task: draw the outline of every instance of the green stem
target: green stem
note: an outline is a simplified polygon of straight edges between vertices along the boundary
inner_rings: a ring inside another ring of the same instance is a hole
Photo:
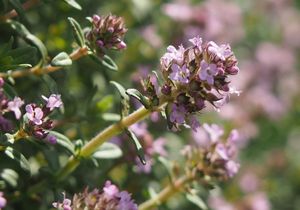
[[[105,142],[120,133],[126,128],[143,119],[149,115],[152,111],[153,110],[144,109],[146,108],[142,107],[128,116],[123,118],[120,122],[114,124],[108,127],[93,138],[81,149],[80,156],[84,158],[90,156]],[[65,166],[58,172],[56,177],[58,181],[62,180],[66,177],[72,172],[73,172],[80,163],[80,159],[73,156],[69,158],[69,159]],[[163,103],[159,106],[161,107],[165,106],[166,103]]]
[[[26,76],[34,74],[37,75],[46,74],[50,73],[63,69],[63,67],[57,66],[59,67],[49,65],[43,67],[39,67],[37,66],[24,70],[17,70],[13,71],[10,73],[0,73],[0,77],[10,77],[17,78]],[[79,48],[77,49],[68,56],[74,61],[77,60],[82,57],[87,55],[88,54],[88,50],[87,47],[82,47],[84,48]]]
[[[184,188],[184,186],[194,180],[195,178],[196,177],[191,174],[190,175],[186,175],[179,178],[175,181],[167,186],[160,192],[156,196],[145,202],[139,205],[138,209],[141,210],[145,210],[152,209],[156,206],[166,201],[175,194],[177,193]]]

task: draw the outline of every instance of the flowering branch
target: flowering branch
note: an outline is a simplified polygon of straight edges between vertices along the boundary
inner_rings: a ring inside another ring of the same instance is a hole
[[[100,147],[103,143],[116,135],[120,133],[130,126],[140,121],[148,116],[151,112],[155,110],[150,110],[143,107],[142,107],[120,121],[108,127],[101,132],[96,136],[93,138],[81,149],[80,153],[80,157],[84,157],[82,158],[88,157]],[[67,177],[70,173],[76,169],[76,168],[80,163],[80,159],[77,157],[71,156],[73,157],[70,157],[67,163],[62,170],[58,172],[57,176],[56,176],[58,181],[60,181]],[[158,109],[155,109],[158,110],[162,108],[167,104],[164,102],[162,102]]]
[[[4,78],[6,77],[10,77],[17,78],[27,76],[32,74],[39,75],[50,73],[57,71],[62,69],[64,67],[58,66],[53,66],[49,64],[50,65],[48,65],[44,67],[40,67],[36,66],[32,68],[25,70],[17,70],[10,73],[0,73],[0,77]],[[86,55],[88,55],[88,48],[86,47],[81,47],[83,48],[79,48],[73,52],[69,55],[70,59],[74,61]]]

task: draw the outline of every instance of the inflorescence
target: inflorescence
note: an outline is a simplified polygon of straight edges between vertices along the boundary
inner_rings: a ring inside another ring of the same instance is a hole
[[[95,15],[91,18],[92,24],[91,29],[86,32],[86,38],[91,49],[95,50],[97,55],[101,58],[105,55],[107,50],[113,49],[117,50],[121,50],[126,48],[126,43],[122,40],[127,30],[125,27],[124,21],[122,17],[118,17],[114,15],[101,16]]]
[[[15,137],[19,138],[34,137],[40,140],[45,140],[52,144],[56,143],[56,137],[49,134],[49,130],[54,129],[53,120],[49,119],[49,115],[57,108],[62,106],[61,96],[57,94],[52,94],[48,97],[42,96],[46,103],[43,105],[38,105],[34,103],[27,104],[25,107],[25,113],[22,118],[22,108],[25,103],[22,99],[16,96],[12,100],[7,96],[3,88],[4,80],[0,77],[0,131],[10,133],[14,131],[14,123],[9,117],[7,113],[12,112],[16,120],[20,120],[21,124],[21,128],[19,130],[15,135]]]
[[[218,45],[212,41],[203,44],[201,37],[196,37],[189,40],[193,45],[185,49],[182,45],[177,49],[173,46],[169,46],[166,53],[162,57],[160,61],[160,68],[163,78],[163,83],[157,94],[162,94],[168,99],[167,112],[166,112],[168,120],[169,128],[174,129],[178,129],[180,125],[187,124],[195,131],[200,125],[197,119],[196,114],[200,112],[206,106],[205,102],[208,102],[218,109],[228,100],[230,94],[234,93],[238,94],[240,93],[230,86],[230,81],[228,81],[228,76],[235,75],[240,71],[237,65],[237,60],[229,45],[227,44]],[[155,84],[148,81],[148,85],[145,89],[151,87],[155,87]],[[151,98],[155,98],[155,92],[152,91],[148,94]]]
[[[240,166],[236,160],[238,153],[238,144],[239,136],[237,130],[232,130],[227,138],[223,138],[224,132],[223,128],[215,124],[210,125],[205,124],[201,127],[205,128],[192,133],[198,145],[195,146],[189,145],[184,148],[182,152],[186,159],[186,166],[187,170],[194,170],[203,177],[206,176],[212,179],[222,180],[226,180],[234,176],[238,171]],[[200,134],[197,132],[204,132],[207,134],[207,138]]]
[[[79,193],[74,195],[72,201],[64,196],[63,202],[54,202],[52,206],[60,210],[75,210],[90,209],[121,210],[137,210],[138,208],[132,199],[130,194],[126,191],[120,191],[116,185],[112,185],[110,181],[106,181],[105,185],[102,190],[96,189],[90,192],[86,188],[83,193]]]

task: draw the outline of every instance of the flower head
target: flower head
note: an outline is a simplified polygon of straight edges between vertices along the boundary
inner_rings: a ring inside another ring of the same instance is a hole
[[[230,85],[229,76],[237,74],[239,70],[237,66],[237,60],[228,44],[217,45],[216,43],[211,41],[206,43],[203,42],[201,38],[198,36],[189,40],[193,45],[185,49],[182,45],[177,49],[173,46],[169,46],[166,53],[162,56],[161,61],[160,69],[163,76],[164,82],[159,90],[161,94],[168,96],[171,99],[167,107],[171,107],[168,120],[169,127],[176,128],[181,124],[190,124],[195,131],[199,125],[193,116],[194,116],[206,107],[206,102],[208,102],[216,108],[221,108],[219,107],[229,100],[229,95],[234,93],[230,90],[234,89]]]
[[[20,107],[24,104],[24,101],[22,100],[20,99],[22,98],[16,97],[11,101],[10,101],[7,103],[8,109],[9,110],[13,112],[14,112],[16,119],[20,119],[21,115]]]
[[[214,83],[214,76],[216,76],[218,72],[218,70],[216,64],[211,64],[205,63],[207,62],[203,60],[200,65],[201,65],[200,73],[199,74],[199,78],[204,81],[207,81],[208,84],[213,85]]]
[[[53,203],[54,207],[59,209],[63,208],[65,210],[77,209],[79,206],[81,210],[82,209],[94,209],[117,210],[138,210],[137,206],[132,199],[130,194],[125,191],[120,191],[116,185],[111,184],[111,182],[107,181],[103,189],[95,189],[89,192],[87,188],[82,193],[74,194],[72,201],[64,197],[64,199],[62,203],[57,202]]]
[[[88,41],[91,48],[95,50],[99,57],[103,57],[106,53],[106,50],[112,49],[121,50],[125,49],[126,45],[124,41],[123,42],[123,37],[125,34],[127,30],[125,27],[124,21],[122,17],[118,17],[114,15],[101,16],[95,15],[92,18],[92,25],[90,30],[86,33],[86,37]]]
[[[36,106],[35,104],[28,104],[28,106],[27,104],[25,108],[26,112],[26,115],[31,122],[36,125],[40,125],[44,122],[42,120],[44,115],[44,114],[41,108]]]
[[[53,94],[52,94],[48,97],[50,98],[48,98],[44,96],[41,97],[47,102],[46,107],[50,109],[51,112],[54,108],[60,108],[58,107],[62,106],[61,95]]]
[[[182,83],[188,83],[189,81],[190,72],[189,71],[185,64],[181,67],[177,64],[172,64],[171,68],[172,72],[169,76],[170,79],[177,82]]]
[[[215,43],[216,42],[211,41],[207,44],[207,53],[211,61],[212,60],[219,60],[224,61],[233,54],[229,45],[227,44],[223,44],[219,46]]]

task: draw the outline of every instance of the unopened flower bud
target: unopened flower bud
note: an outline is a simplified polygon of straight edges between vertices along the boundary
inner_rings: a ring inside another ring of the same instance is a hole
[[[55,136],[51,135],[47,135],[47,137],[45,139],[51,144],[56,144],[57,142],[57,138]]]
[[[95,23],[98,23],[100,20],[101,19],[100,16],[96,15],[93,15],[93,18],[92,18]]]
[[[126,48],[127,46],[125,42],[121,41],[121,42],[117,44],[117,48],[121,50]]]
[[[38,139],[43,139],[48,135],[45,133],[46,132],[41,129],[37,129],[39,130],[35,130],[33,133],[33,136],[37,138]]]
[[[232,67],[228,69],[227,68],[227,72],[231,75],[236,75],[239,71],[239,70],[238,66],[234,66]]]
[[[161,91],[164,95],[170,95],[171,93],[171,86],[170,86],[166,84],[162,86]]]

